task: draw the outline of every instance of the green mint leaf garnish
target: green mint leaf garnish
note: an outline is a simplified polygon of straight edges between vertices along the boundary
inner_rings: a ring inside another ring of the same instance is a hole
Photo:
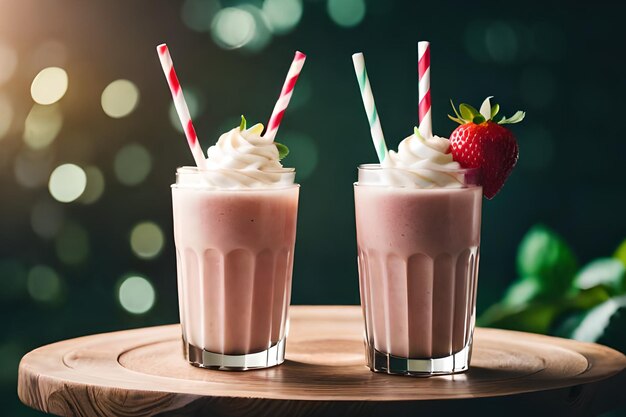
[[[418,127],[414,127],[414,135],[418,137],[418,138],[422,140],[424,139],[421,134]]]
[[[239,127],[240,131],[242,131],[246,129],[247,125],[247,123],[245,118],[242,114],[241,116],[241,122]]]
[[[277,148],[279,155],[279,160],[281,160],[285,158],[289,153],[289,151],[288,147],[283,144],[276,142],[274,142],[274,143]]]

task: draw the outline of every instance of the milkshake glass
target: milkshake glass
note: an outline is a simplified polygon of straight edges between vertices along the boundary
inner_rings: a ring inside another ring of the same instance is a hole
[[[283,363],[288,325],[288,308],[290,300],[299,188],[294,182],[295,170],[286,168],[273,171],[264,171],[262,175],[271,177],[271,182],[250,187],[233,188],[225,178],[237,182],[250,176],[250,170],[227,169],[204,171],[191,167],[178,168],[176,184],[172,185],[174,228],[177,262],[179,304],[184,354],[190,363],[199,367],[228,370],[243,370],[269,367]]]
[[[364,316],[367,365],[375,372],[421,376],[456,373],[467,370],[470,362],[474,324],[480,240],[482,189],[478,184],[478,171],[463,169],[437,169],[432,167],[410,171],[398,168],[381,168],[379,164],[360,165],[358,181],[354,187],[361,302]],[[422,188],[419,182],[429,178],[452,180],[454,187],[438,187],[427,181],[429,188]]]

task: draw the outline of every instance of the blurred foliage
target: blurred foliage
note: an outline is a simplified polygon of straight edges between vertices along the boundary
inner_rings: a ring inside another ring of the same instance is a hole
[[[600,258],[592,261],[580,268],[573,251],[564,239],[555,232],[543,225],[536,225],[527,232],[519,245],[517,257],[517,271],[520,277],[510,285],[502,299],[485,311],[478,320],[479,325],[548,334],[584,341],[602,343],[626,352],[626,295],[626,239],[618,248],[613,257]]]

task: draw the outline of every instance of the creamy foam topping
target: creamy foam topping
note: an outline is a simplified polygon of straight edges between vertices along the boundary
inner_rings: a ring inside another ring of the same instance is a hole
[[[212,185],[222,188],[251,188],[281,185],[287,171],[280,162],[278,149],[273,141],[262,137],[263,125],[257,124],[250,128],[242,130],[237,127],[221,135],[215,145],[211,146],[208,150],[206,181]]]
[[[450,171],[459,170],[461,165],[454,160],[450,151],[450,143],[448,139],[436,136],[424,139],[416,128],[414,134],[406,138],[399,144],[398,152],[390,151],[388,156],[382,164],[383,168],[394,168],[385,171],[385,181],[388,185],[403,186],[416,186],[420,188],[459,188],[464,185],[462,176]]]

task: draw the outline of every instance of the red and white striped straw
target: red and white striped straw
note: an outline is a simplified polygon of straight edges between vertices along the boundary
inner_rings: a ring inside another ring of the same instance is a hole
[[[279,97],[276,103],[268,123],[266,132],[263,137],[274,141],[279,127],[286,109],[293,93],[294,88],[307,56],[299,51],[296,51],[294,59],[290,67]]]
[[[184,98],[183,92],[177,76],[173,66],[173,62],[166,44],[162,44],[157,47],[158,55],[172,95],[173,101],[189,146],[195,161],[199,169],[206,169],[206,162],[191,119],[187,104]]]
[[[420,41],[418,44],[418,74],[419,114],[419,130],[421,135],[428,138],[432,137],[432,118],[431,103],[430,80],[430,44],[426,41]]]

